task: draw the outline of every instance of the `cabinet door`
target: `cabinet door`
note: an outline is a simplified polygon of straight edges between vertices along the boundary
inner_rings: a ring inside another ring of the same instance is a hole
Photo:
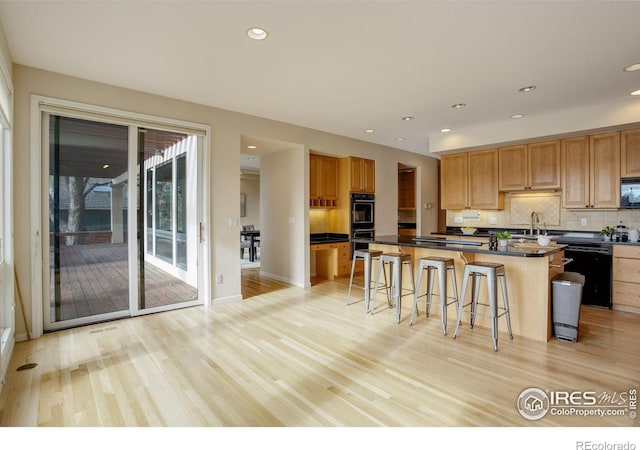
[[[338,197],[338,159],[331,157],[323,157],[320,161],[321,164],[320,169],[320,197],[329,200],[336,200]]]
[[[361,161],[362,189],[364,192],[374,194],[375,192],[375,160],[363,159]]]
[[[467,169],[467,153],[461,153],[450,155],[443,155],[441,159],[441,209],[448,209],[457,210],[464,209],[467,205],[467,190],[468,186]]]
[[[619,208],[620,204],[620,132],[610,132],[590,136],[590,166],[591,170],[590,185],[590,194],[593,208]]]
[[[315,199],[319,198],[319,156],[314,154],[309,154],[309,161],[310,171],[309,175],[310,181],[310,188],[309,195],[311,199]]]
[[[515,191],[527,189],[527,145],[519,145],[517,146],[504,147],[499,149],[499,190],[504,191]]]
[[[528,173],[527,186],[531,189],[556,189],[560,188],[560,140],[549,141],[530,144],[528,146],[527,159]]]
[[[498,153],[497,149],[491,149],[482,151],[468,152],[468,207],[474,209],[503,209],[503,195],[498,188]]]
[[[362,160],[359,158],[350,157],[350,162],[350,189],[349,187],[350,192],[361,192],[363,188],[362,185]]]
[[[582,136],[580,137],[565,139],[561,141],[562,199],[562,204],[563,208],[572,209],[586,208],[590,207],[589,192],[589,136]]]
[[[621,133],[621,177],[640,177],[640,129],[636,129],[632,130],[626,130]]]

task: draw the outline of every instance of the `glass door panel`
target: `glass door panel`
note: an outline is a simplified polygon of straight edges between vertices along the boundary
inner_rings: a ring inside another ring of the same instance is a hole
[[[126,225],[127,201],[128,127],[51,115],[49,123],[49,187],[49,304],[46,312],[45,329],[57,329],[126,315],[129,308],[129,274]]]
[[[198,140],[196,136],[152,129],[140,130],[138,137],[138,162],[144,169],[139,172],[146,178],[138,186],[145,186],[145,192],[139,192],[143,210],[138,213],[144,221],[140,229],[145,241],[140,243],[145,248],[139,254],[139,310],[167,309],[175,305],[198,304],[198,265],[199,243],[198,237],[197,178]]]

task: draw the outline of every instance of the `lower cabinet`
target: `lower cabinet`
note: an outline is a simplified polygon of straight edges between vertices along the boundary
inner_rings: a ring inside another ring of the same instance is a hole
[[[311,251],[315,253],[315,257],[316,277],[323,279],[332,280],[337,277],[350,275],[351,268],[350,251],[350,242],[341,242],[339,243],[332,243],[314,244],[310,246]]]
[[[613,308],[616,309],[631,312],[640,313],[640,246],[632,245],[614,245],[613,250]]]

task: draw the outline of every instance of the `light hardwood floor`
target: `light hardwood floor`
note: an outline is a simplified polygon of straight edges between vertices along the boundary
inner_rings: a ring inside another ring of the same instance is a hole
[[[47,334],[40,339],[17,344],[5,384],[0,395],[0,426],[351,426],[566,426],[639,426],[638,418],[612,417],[547,416],[537,421],[524,420],[516,409],[516,398],[525,388],[536,387],[546,390],[617,392],[640,388],[640,315],[583,307],[579,343],[552,341],[541,343],[517,337],[511,342],[501,332],[498,353],[492,350],[489,329],[465,327],[456,340],[441,334],[439,319],[421,314],[414,326],[408,326],[409,298],[400,324],[395,323],[393,310],[384,310],[372,316],[365,315],[362,301],[345,306],[348,279],[318,283],[306,290],[270,280],[261,280],[255,268],[243,275],[245,300],[211,307],[196,307],[94,325]],[[34,370],[16,371],[24,363],[38,363]]]

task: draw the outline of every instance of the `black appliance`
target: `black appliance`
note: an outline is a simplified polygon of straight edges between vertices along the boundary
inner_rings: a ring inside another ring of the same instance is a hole
[[[584,243],[574,244],[568,243],[568,247],[565,250],[565,257],[574,260],[565,266],[565,272],[575,272],[584,275],[585,281],[582,293],[582,304],[604,307],[612,309],[612,286],[611,282],[612,276],[612,247],[605,243],[593,243]]]
[[[621,208],[628,209],[633,209],[640,208],[640,178],[621,178]]]
[[[350,224],[350,235],[351,239],[360,239],[373,240],[375,236],[374,227],[375,199],[374,194],[369,194],[351,193]],[[353,252],[357,249],[368,249],[369,243],[359,242],[360,243],[351,242],[351,257],[353,257]]]

